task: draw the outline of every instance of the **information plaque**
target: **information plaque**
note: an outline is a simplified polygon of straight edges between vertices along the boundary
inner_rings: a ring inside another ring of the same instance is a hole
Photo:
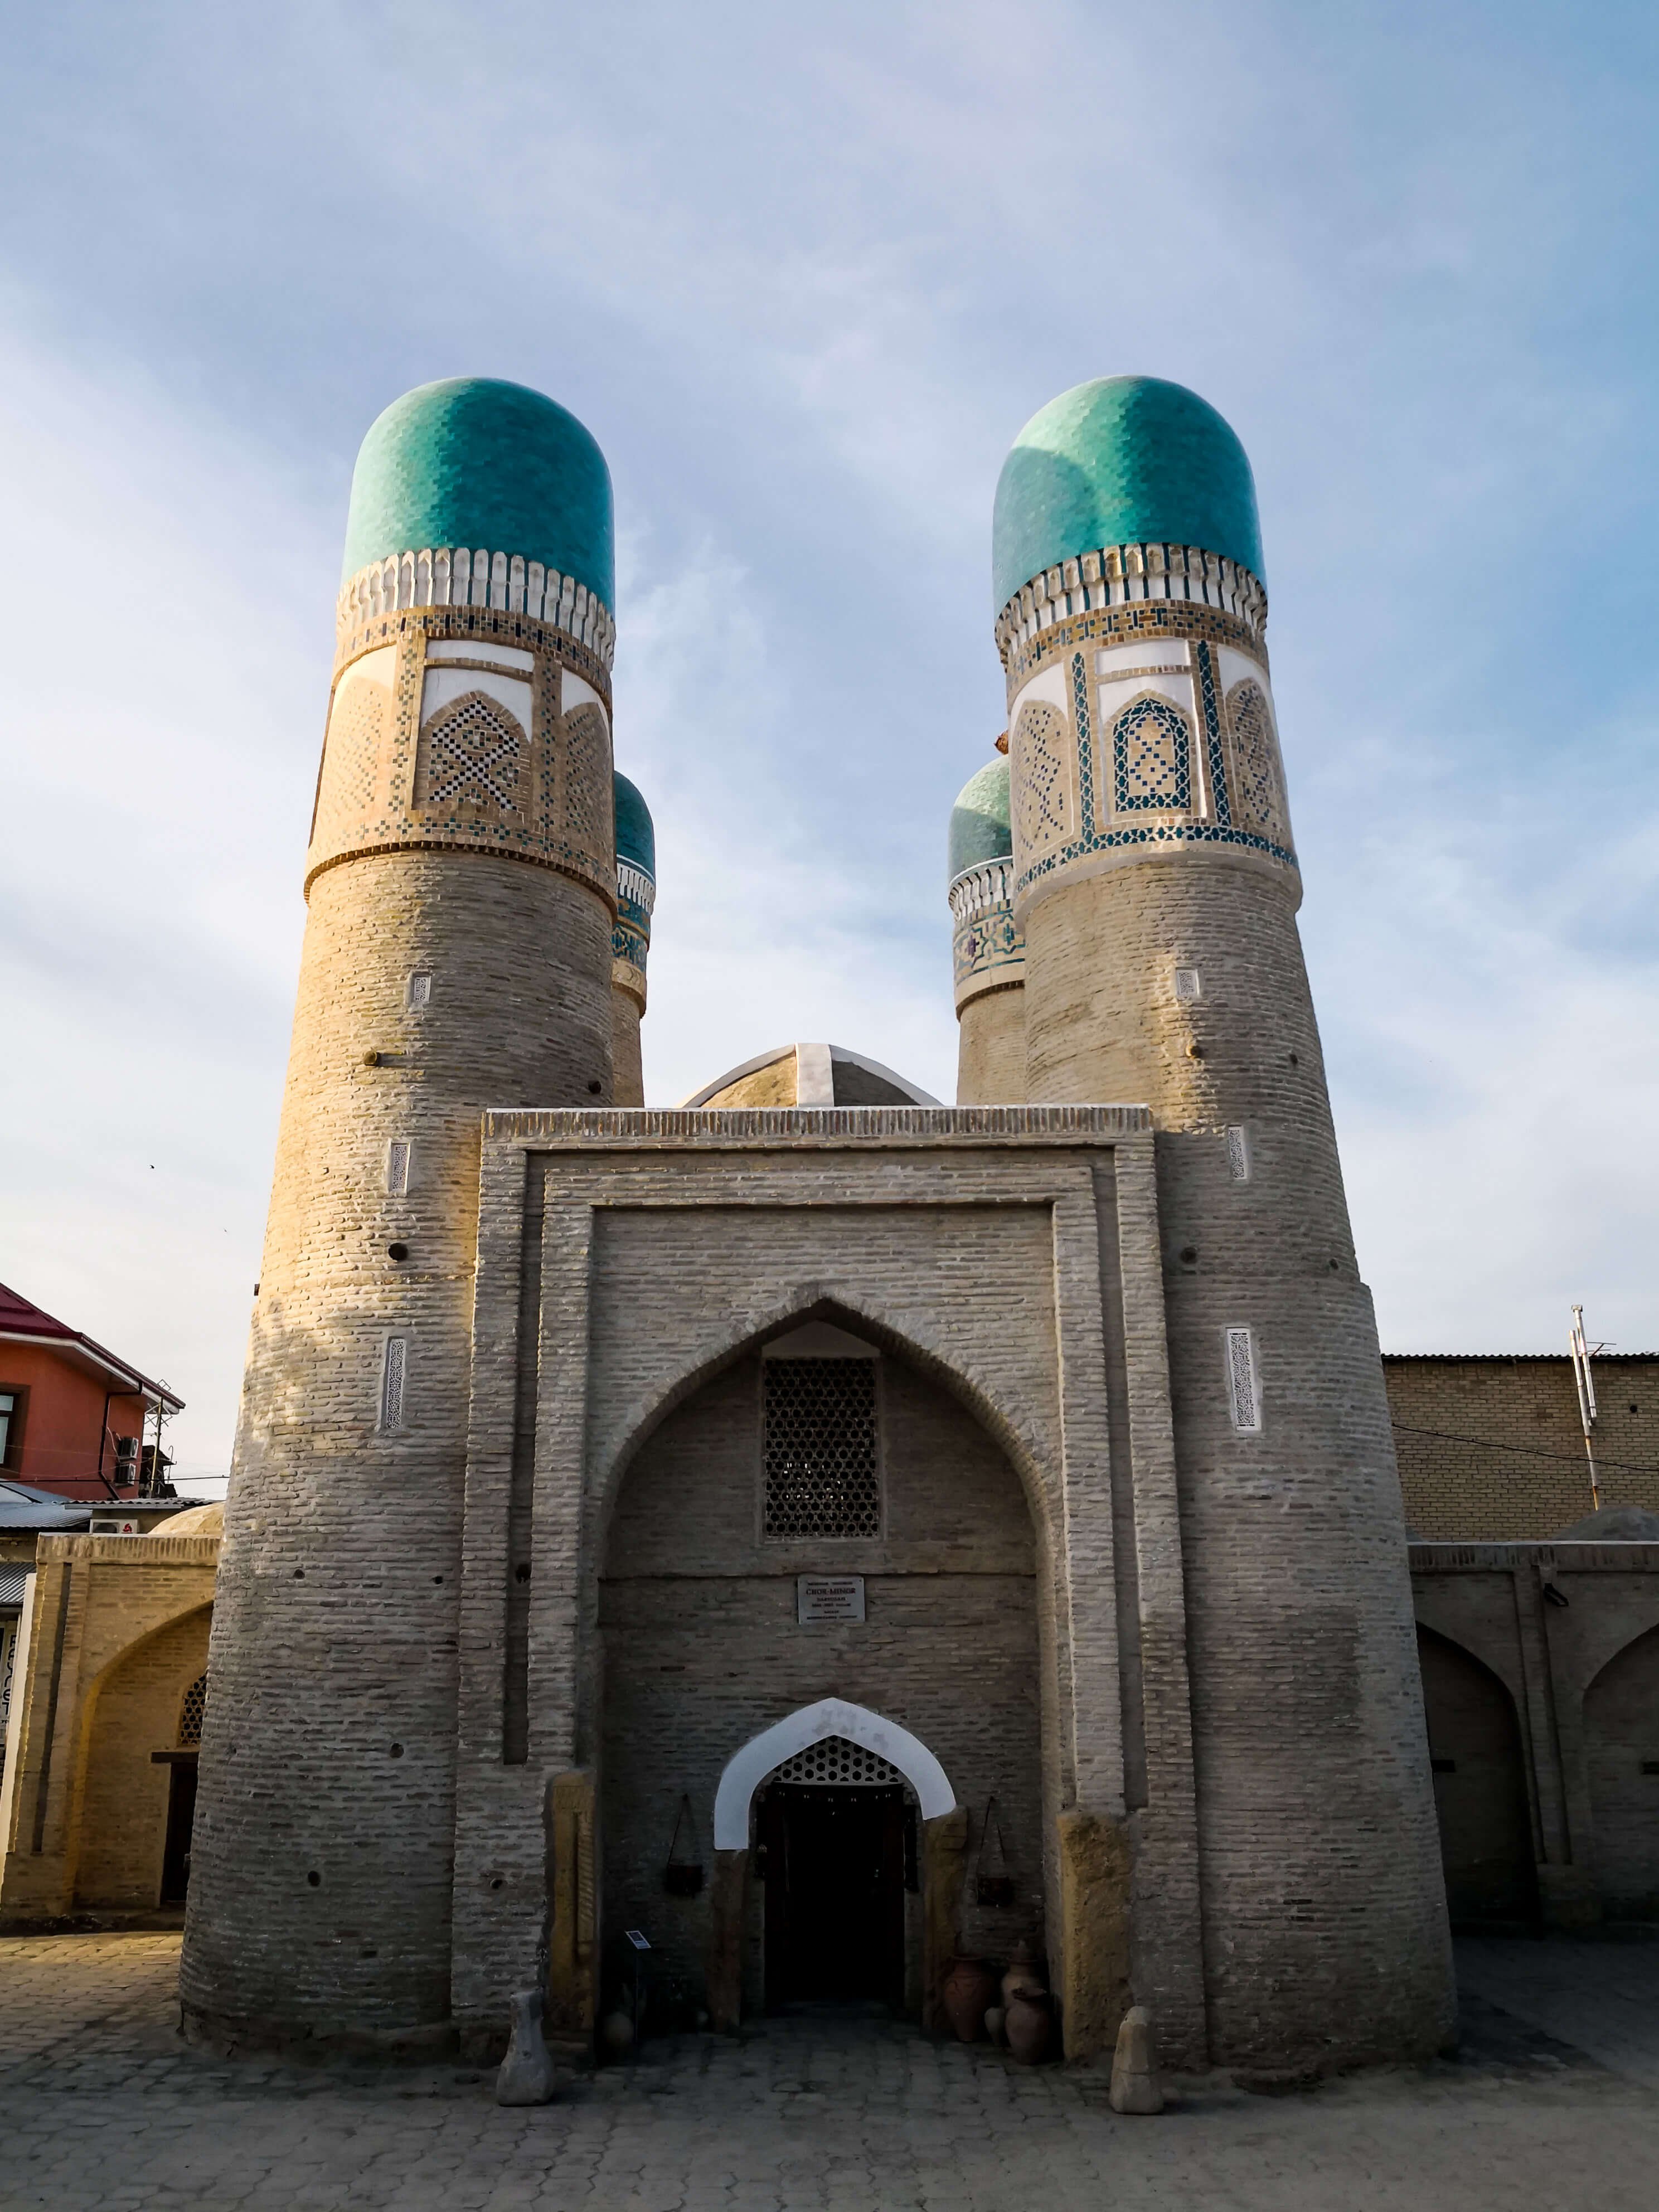
[[[862,1624],[866,1618],[864,1577],[857,1575],[831,1576],[801,1575],[798,1578],[798,1621],[802,1624],[848,1622]]]

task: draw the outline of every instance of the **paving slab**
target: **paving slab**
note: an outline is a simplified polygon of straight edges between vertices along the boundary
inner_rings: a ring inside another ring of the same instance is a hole
[[[854,2016],[805,2014],[763,2022],[740,2039],[690,2036],[648,2044],[635,2065],[561,2077],[557,2102],[526,2111],[495,2106],[490,2073],[454,2065],[326,2064],[218,2059],[185,2046],[177,2033],[177,1935],[147,1933],[0,1939],[0,2212],[104,2212],[114,2207],[271,2212],[498,2212],[523,2205],[577,2212],[1650,2212],[1659,2158],[1659,1945],[1478,1943],[1462,1948],[1467,2039],[1457,2059],[1358,2075],[1267,2098],[1216,2076],[1181,2085],[1171,2111],[1156,2120],[1113,2115],[1102,2072],[1054,2066],[1025,2072],[988,2047],[930,2043],[906,2026]]]

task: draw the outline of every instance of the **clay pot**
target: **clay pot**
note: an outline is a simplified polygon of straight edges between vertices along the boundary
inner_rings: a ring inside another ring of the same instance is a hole
[[[984,2017],[985,2030],[993,2045],[1000,2046],[1004,2041],[1005,2008],[1000,2005],[994,2005],[987,2008]]]
[[[1052,2032],[1052,2018],[1046,1993],[1018,1991],[1006,2008],[1005,2027],[1009,2051],[1018,2063],[1026,2065],[1036,2065],[1047,2056]]]
[[[940,2000],[957,2039],[967,2044],[975,2041],[981,2033],[987,2009],[997,1992],[995,1982],[981,1960],[958,1956],[942,1987]]]
[[[1046,1996],[1046,1984],[1042,1966],[1029,1946],[1022,1942],[1013,1948],[1007,1969],[1002,1977],[1001,1993],[1005,2008],[1011,2004],[1015,1995],[1020,1992]]]

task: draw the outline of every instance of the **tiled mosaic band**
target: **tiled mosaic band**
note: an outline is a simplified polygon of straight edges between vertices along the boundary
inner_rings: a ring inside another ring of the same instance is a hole
[[[342,639],[381,615],[412,607],[466,605],[526,614],[562,630],[596,654],[608,671],[614,658],[615,623],[609,609],[583,585],[522,556],[481,549],[427,548],[390,556],[358,571],[343,586],[337,605],[337,629]]]
[[[951,883],[949,896],[953,922],[952,951],[956,1008],[959,1015],[964,1005],[992,991],[1019,987],[1024,977],[1024,942],[1012,916],[1013,869],[1012,860],[995,860],[964,871]]]
[[[549,867],[590,885],[612,907],[617,898],[609,703],[596,687],[605,679],[595,659],[530,618],[453,608],[415,610],[369,623],[368,647],[340,668],[330,710],[307,867],[307,886],[325,866],[398,848],[438,847],[493,854]],[[640,929],[648,934],[648,913],[636,907]],[[566,661],[580,657],[595,679]]]
[[[617,905],[612,938],[612,985],[633,997],[642,1017],[647,1008],[647,973],[651,915],[654,907],[656,887],[652,877],[634,862],[619,857],[616,867]]]
[[[1131,862],[1205,850],[1267,866],[1300,889],[1264,652],[1237,632],[1228,643],[1205,635],[1218,617],[1203,607],[1160,607],[1157,635],[1116,636],[1094,651],[1033,654],[1037,665],[1011,691],[1012,907],[1023,924],[1031,897],[1059,883]],[[1115,619],[1103,612],[1066,625],[1078,631]]]
[[[1029,644],[1042,631],[1079,614],[1139,602],[1175,601],[1212,607],[1232,616],[1258,639],[1265,629],[1267,608],[1266,589],[1254,574],[1229,559],[1194,547],[1151,543],[1114,546],[1087,553],[1039,573],[1007,602],[995,624],[994,635],[1005,667],[1018,647]]]

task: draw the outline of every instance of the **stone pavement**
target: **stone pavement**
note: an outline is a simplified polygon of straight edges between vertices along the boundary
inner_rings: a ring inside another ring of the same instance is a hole
[[[1156,2120],[1111,2114],[1099,2074],[1051,2068],[1024,2072],[988,2049],[934,2044],[886,2021],[827,2014],[770,2021],[742,2040],[689,2036],[647,2046],[640,2063],[566,2081],[555,2105],[526,2112],[496,2107],[489,2075],[450,2065],[415,2069],[215,2059],[184,2047],[173,2031],[177,1936],[130,1935],[0,1940],[0,2208],[109,2212],[129,2207],[330,2212],[330,2208],[591,2208],[591,2212],[1129,2212],[1165,2207],[1257,2212],[1649,2212],[1659,2159],[1654,2027],[1632,2025],[1654,1984],[1659,1948],[1584,1944],[1472,1946],[1470,2031],[1458,2061],[1368,2074],[1269,2099],[1212,2078],[1185,2087],[1177,2109]]]

